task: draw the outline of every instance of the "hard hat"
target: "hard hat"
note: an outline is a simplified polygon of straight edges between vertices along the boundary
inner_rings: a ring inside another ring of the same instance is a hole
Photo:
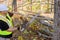
[[[0,11],[7,11],[8,9],[8,7],[4,4],[0,4]]]

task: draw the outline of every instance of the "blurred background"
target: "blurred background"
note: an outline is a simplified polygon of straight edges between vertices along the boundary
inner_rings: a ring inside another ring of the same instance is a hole
[[[14,25],[18,25],[19,29],[20,30],[15,31],[12,38],[10,39],[13,40],[51,40],[52,39],[52,35],[54,34],[52,34],[54,31],[52,25],[53,27],[54,13],[54,0],[0,0],[0,3],[3,3],[7,5],[9,10],[9,12],[14,13],[15,14],[15,13],[19,15],[15,15],[14,14],[13,19]]]

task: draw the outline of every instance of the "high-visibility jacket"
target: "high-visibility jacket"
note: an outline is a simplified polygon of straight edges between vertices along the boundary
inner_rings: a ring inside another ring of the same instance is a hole
[[[8,13],[7,16],[9,19],[8,19],[5,17],[1,15],[0,16],[0,20],[2,20],[8,24],[10,26],[8,27],[13,27],[13,25],[11,17],[10,17]],[[13,33],[11,32],[9,32],[5,30],[3,32],[0,28],[0,35],[9,35]]]

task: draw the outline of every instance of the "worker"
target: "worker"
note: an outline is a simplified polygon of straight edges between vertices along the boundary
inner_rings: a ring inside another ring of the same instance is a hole
[[[5,4],[0,4],[0,40],[10,40],[11,36],[12,38],[12,34],[16,29],[17,31],[17,27],[14,27],[13,22],[11,17],[13,16],[11,15],[9,15],[8,8]]]

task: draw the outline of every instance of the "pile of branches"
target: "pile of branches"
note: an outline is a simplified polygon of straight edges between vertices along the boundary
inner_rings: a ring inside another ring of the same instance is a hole
[[[16,23],[15,25],[18,24],[19,30],[17,30],[17,33],[15,30],[15,36],[11,37],[13,38],[17,38],[17,40],[51,40],[53,35],[54,30],[53,29],[53,19],[46,17],[41,16],[38,14],[34,14],[36,15],[31,15],[27,17],[24,17],[22,16],[18,18],[20,20],[17,20],[17,18],[14,19]],[[28,19],[29,19],[29,20],[28,21]],[[17,36],[17,34],[18,34],[18,35]]]

